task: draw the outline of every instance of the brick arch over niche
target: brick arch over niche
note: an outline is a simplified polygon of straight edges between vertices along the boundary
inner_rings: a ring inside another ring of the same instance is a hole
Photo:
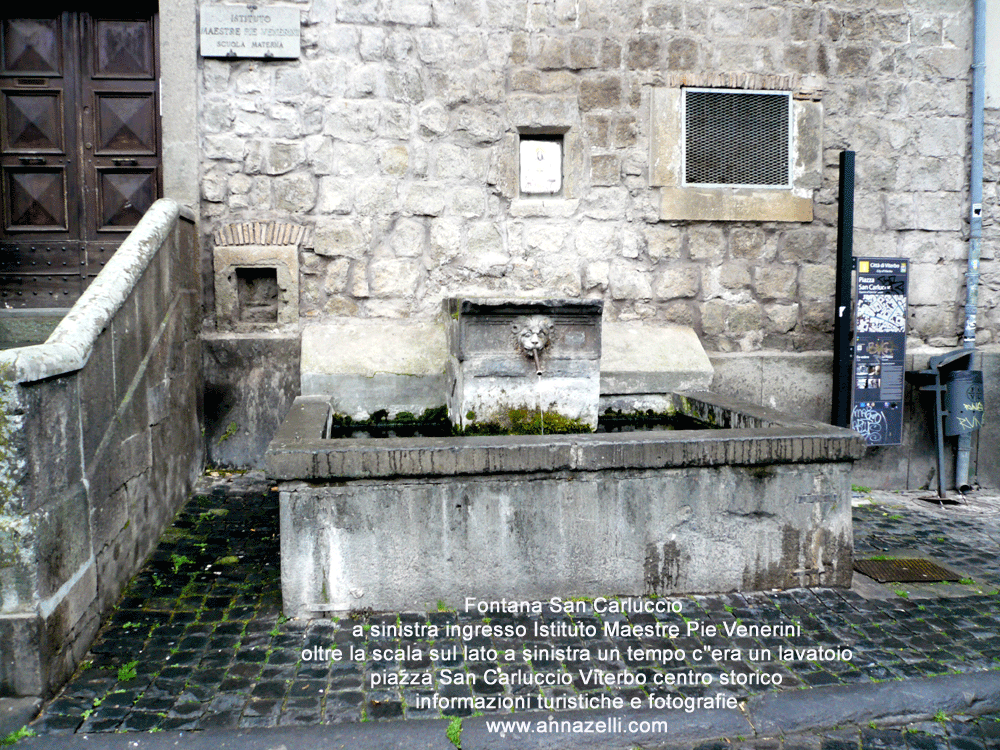
[[[307,227],[283,222],[271,221],[273,222],[246,222],[225,224],[216,229],[213,235],[215,246],[220,246],[273,245],[284,246],[293,245],[298,246],[302,244],[307,232]]]
[[[217,326],[222,330],[254,330],[297,324],[299,305],[298,249],[307,237],[308,227],[284,222],[230,222],[217,228],[212,235],[214,242],[213,256]]]

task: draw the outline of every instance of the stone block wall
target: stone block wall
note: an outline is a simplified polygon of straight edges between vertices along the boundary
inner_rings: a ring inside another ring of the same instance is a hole
[[[211,465],[219,467],[246,467],[261,468],[267,446],[294,400],[300,393],[300,373],[301,343],[298,335],[274,334],[207,333],[203,336],[202,349],[204,377],[205,441],[206,458]]]
[[[195,225],[173,201],[158,201],[46,343],[1,353],[3,409],[0,417],[0,694],[45,695],[71,674],[96,633],[102,617],[117,601],[123,588],[155,546],[160,535],[187,496],[203,464],[201,391],[200,300]]]
[[[302,58],[293,61],[199,60],[202,245],[209,252],[211,231],[232,221],[285,221],[310,227],[310,246],[300,250],[300,314],[307,317],[431,318],[444,297],[499,294],[604,298],[606,319],[659,321],[692,325],[710,351],[829,350],[832,337],[838,152],[857,151],[856,254],[910,257],[912,343],[953,347],[961,331],[967,244],[971,4],[963,0],[874,0],[845,4],[831,0],[753,3],[634,0],[391,0],[316,0],[301,2]],[[650,180],[651,103],[656,86],[782,87],[819,104],[823,171],[813,186],[812,221],[662,221],[660,191]],[[984,264],[980,314],[981,341],[991,341],[1000,331],[1000,275],[991,267],[1000,239],[997,229],[1000,112],[987,112]],[[518,136],[536,132],[562,134],[564,147],[563,192],[551,200],[519,196],[516,159]]]

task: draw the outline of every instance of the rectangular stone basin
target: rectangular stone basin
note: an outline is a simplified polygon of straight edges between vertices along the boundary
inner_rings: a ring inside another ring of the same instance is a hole
[[[293,617],[352,610],[428,610],[438,605],[461,606],[467,598],[516,601],[587,596],[646,596],[816,586],[850,586],[852,573],[851,466],[866,451],[863,439],[850,430],[788,416],[706,392],[672,395],[677,410],[726,429],[569,435],[387,439],[323,439],[329,410],[327,397],[299,397],[268,449],[267,473],[280,482],[281,575],[285,614]]]

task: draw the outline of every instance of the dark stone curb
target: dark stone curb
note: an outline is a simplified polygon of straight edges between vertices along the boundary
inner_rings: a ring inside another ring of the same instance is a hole
[[[988,671],[855,686],[831,686],[817,689],[757,695],[749,700],[746,708],[758,735],[771,736],[845,725],[860,725],[872,721],[883,723],[900,723],[931,717],[938,712],[976,715],[1000,710],[1000,672]]]
[[[600,748],[604,750],[631,750],[637,746],[648,748],[719,738],[760,738],[863,725],[868,722],[899,723],[931,718],[938,712],[976,715],[1000,711],[1000,670],[857,686],[833,686],[791,691],[753,697],[741,710],[663,711],[619,712],[622,720],[668,720],[670,732],[653,734],[515,733],[504,735],[487,731],[487,723],[501,720],[538,722],[551,716],[558,721],[599,721],[609,718],[609,712],[589,711],[521,714],[464,719],[460,741],[463,750],[543,750],[547,748]],[[301,750],[321,747],[340,750],[455,750],[446,736],[447,720],[409,720],[241,730],[43,736],[25,740],[17,746],[26,750],[40,750],[83,747],[99,750],[161,750],[180,747],[192,750]]]

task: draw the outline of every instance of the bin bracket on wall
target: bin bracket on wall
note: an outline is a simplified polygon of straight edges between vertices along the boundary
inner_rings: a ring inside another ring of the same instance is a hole
[[[975,350],[961,349],[929,359],[929,369],[920,371],[921,376],[932,378],[932,382],[919,389],[934,393],[934,429],[937,453],[938,475],[938,493],[941,498],[945,497],[945,463],[944,436],[970,432],[981,426],[981,418],[965,419],[958,413],[970,409],[977,414],[982,414],[982,372],[972,370],[972,356]],[[963,398],[968,393],[978,393],[978,397]]]

